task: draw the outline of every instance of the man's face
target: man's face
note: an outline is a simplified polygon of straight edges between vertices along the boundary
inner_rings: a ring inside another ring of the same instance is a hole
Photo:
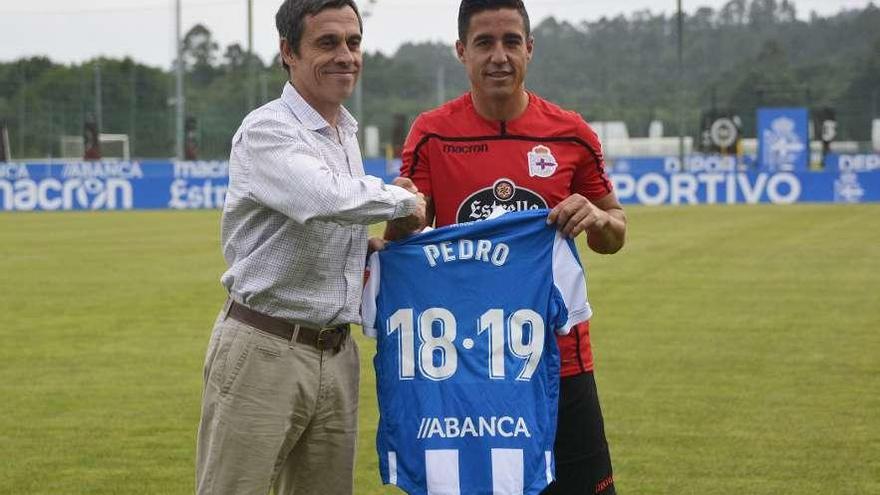
[[[361,34],[357,16],[353,9],[347,6],[339,9],[326,9],[313,16],[307,16],[304,23],[305,27],[297,55],[284,39],[281,43],[281,53],[290,68],[291,81],[303,98],[317,110],[328,109],[341,105],[353,92],[362,66]]]
[[[471,84],[476,93],[495,99],[511,98],[521,90],[533,49],[533,39],[526,36],[523,17],[515,9],[501,9],[480,12],[471,18],[466,40],[457,40],[456,47],[458,57],[465,66]]]

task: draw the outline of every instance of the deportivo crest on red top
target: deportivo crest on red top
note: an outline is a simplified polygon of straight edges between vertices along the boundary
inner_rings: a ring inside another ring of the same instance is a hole
[[[529,174],[532,177],[549,177],[556,171],[558,164],[550,149],[547,146],[539,145],[533,148],[528,154]]]

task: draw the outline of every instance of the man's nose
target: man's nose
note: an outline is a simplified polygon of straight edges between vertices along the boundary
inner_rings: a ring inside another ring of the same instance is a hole
[[[352,64],[356,59],[354,51],[350,49],[347,45],[343,43],[336,51],[335,56],[335,62],[343,64]]]
[[[505,64],[508,60],[507,53],[502,43],[499,42],[495,44],[492,51],[490,55],[490,62],[497,64]]]

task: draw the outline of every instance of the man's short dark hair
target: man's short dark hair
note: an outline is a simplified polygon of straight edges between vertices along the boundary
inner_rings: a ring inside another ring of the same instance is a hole
[[[522,0],[462,0],[459,11],[458,20],[458,28],[459,40],[465,43],[467,37],[470,21],[473,16],[484,11],[506,9],[512,9],[517,11],[523,19],[526,37],[530,37],[530,20],[524,4]]]
[[[363,24],[361,16],[354,0],[285,0],[276,13],[276,26],[280,37],[287,40],[293,52],[299,56],[300,43],[305,29],[305,17],[319,14],[323,10],[334,8],[339,9],[347,6],[352,8],[357,16],[361,34],[363,30]],[[287,71],[288,66],[282,59],[282,64]]]

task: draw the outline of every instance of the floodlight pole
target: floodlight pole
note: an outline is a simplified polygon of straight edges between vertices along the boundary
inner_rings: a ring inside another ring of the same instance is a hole
[[[102,94],[102,77],[100,61],[96,61],[94,67],[95,99],[95,111],[98,139],[100,143],[100,134],[104,132],[103,125]]]
[[[255,79],[254,75],[255,69],[255,65],[253,60],[254,56],[253,37],[253,0],[247,0],[247,35],[248,39],[247,44],[247,59],[246,63],[248,90],[248,112],[255,107]]]
[[[364,127],[366,124],[363,107],[363,65],[362,65],[360,74],[356,82],[355,92],[354,96],[355,100],[354,104],[355,108],[356,118],[358,122],[358,142],[363,153],[364,145],[363,141],[364,133]],[[361,5],[360,12],[363,24],[371,16],[373,6],[377,0],[368,0]]]
[[[688,169],[685,163],[684,136],[684,93],[683,86],[684,82],[683,57],[683,29],[684,25],[682,7],[682,0],[677,0],[677,19],[678,33],[677,48],[678,70],[678,120],[679,152],[680,166],[682,170]]]
[[[176,142],[175,153],[178,160],[184,160],[184,122],[185,118],[184,97],[184,73],[183,46],[181,20],[182,15],[181,0],[176,0],[176,30],[177,58],[175,66],[176,72],[176,96],[175,100],[176,110]]]

